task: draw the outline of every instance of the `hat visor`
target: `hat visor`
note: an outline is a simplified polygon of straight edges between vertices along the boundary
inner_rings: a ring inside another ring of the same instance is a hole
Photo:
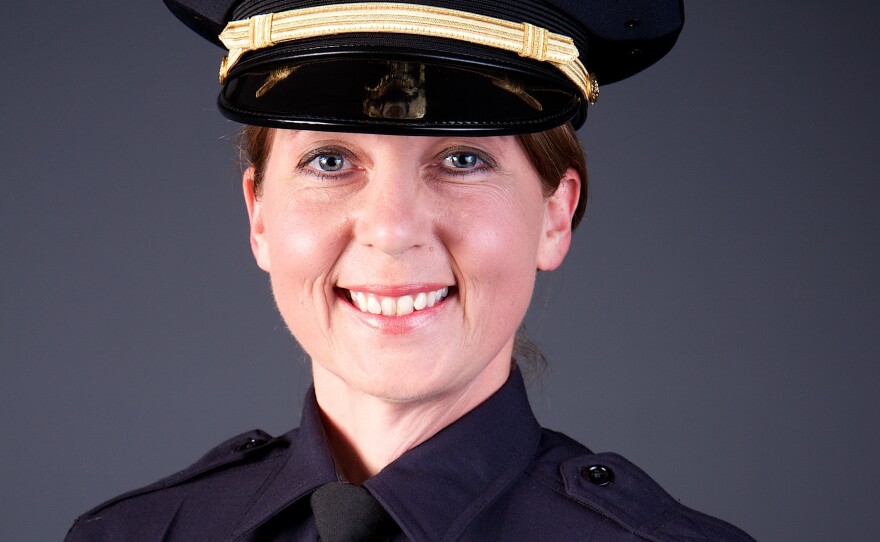
[[[571,121],[576,127],[583,123],[586,113],[586,103],[576,86],[552,65],[519,57],[515,54],[439,38],[354,34],[292,42],[248,54],[230,70],[218,100],[220,109],[228,118],[242,123],[281,128],[393,134],[442,135],[450,132],[477,135],[500,135],[543,131]]]

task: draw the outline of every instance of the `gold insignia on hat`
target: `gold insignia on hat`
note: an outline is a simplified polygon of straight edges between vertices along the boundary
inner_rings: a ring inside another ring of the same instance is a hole
[[[425,65],[394,61],[388,63],[389,72],[381,78],[374,87],[366,87],[367,95],[364,100],[363,105],[364,112],[368,117],[375,118],[407,119],[411,120],[420,119],[425,116],[427,108],[425,88]]]
[[[446,38],[513,52],[523,57],[552,64],[577,85],[584,97],[592,104],[598,96],[598,85],[578,58],[579,53],[571,38],[528,23],[518,23],[462,11],[414,4],[379,2],[361,2],[348,4],[328,5],[260,15],[228,23],[219,38],[230,52],[221,64],[220,77],[221,84],[231,69],[245,53],[289,41],[347,33],[394,33]]]
[[[521,99],[525,103],[537,111],[543,111],[543,107],[539,100],[537,99],[528,92],[522,82],[514,81],[506,77],[498,77],[488,76],[494,85],[514,95]]]
[[[299,68],[295,66],[286,66],[271,71],[267,76],[262,86],[256,91],[255,96],[257,98],[261,98],[279,83],[283,81]]]

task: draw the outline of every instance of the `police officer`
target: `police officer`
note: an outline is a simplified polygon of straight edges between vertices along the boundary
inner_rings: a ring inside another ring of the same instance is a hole
[[[576,134],[603,85],[628,77],[656,62],[673,46],[684,21],[680,0],[610,2],[598,0],[412,0],[392,2],[355,2],[335,0],[165,0],[172,12],[192,29],[228,51],[219,69],[221,113],[243,124],[248,163],[242,182],[256,264],[269,273],[279,311],[312,361],[314,384],[306,401],[300,427],[278,438],[256,431],[229,439],[184,471],[106,502],[77,519],[66,540],[184,541],[341,540],[752,540],[734,526],[681,505],[634,465],[612,452],[596,454],[564,435],[540,427],[530,410],[518,364],[528,347],[517,333],[531,296],[536,270],[552,270],[562,262],[586,202],[586,170]]]

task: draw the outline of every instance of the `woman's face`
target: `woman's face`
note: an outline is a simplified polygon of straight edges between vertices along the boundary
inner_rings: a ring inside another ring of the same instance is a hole
[[[259,195],[254,193],[252,169],[244,174],[244,189],[251,222],[251,244],[259,266],[269,273],[275,298],[283,319],[314,363],[314,371],[350,389],[392,401],[415,401],[447,394],[481,381],[487,372],[508,371],[514,336],[530,302],[536,270],[557,268],[569,247],[571,216],[577,201],[580,180],[574,170],[567,170],[556,193],[546,198],[540,180],[514,137],[412,137],[277,130],[274,136]]]

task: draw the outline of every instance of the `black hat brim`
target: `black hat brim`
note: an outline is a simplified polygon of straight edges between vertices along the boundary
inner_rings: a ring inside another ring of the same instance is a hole
[[[238,122],[273,127],[335,131],[433,135],[455,132],[483,135],[502,135],[546,130],[570,121],[578,128],[586,117],[587,103],[579,89],[551,64],[522,58],[513,53],[445,39],[420,36],[377,34],[351,34],[295,41],[247,54],[229,72],[218,100],[220,109],[225,116]]]

